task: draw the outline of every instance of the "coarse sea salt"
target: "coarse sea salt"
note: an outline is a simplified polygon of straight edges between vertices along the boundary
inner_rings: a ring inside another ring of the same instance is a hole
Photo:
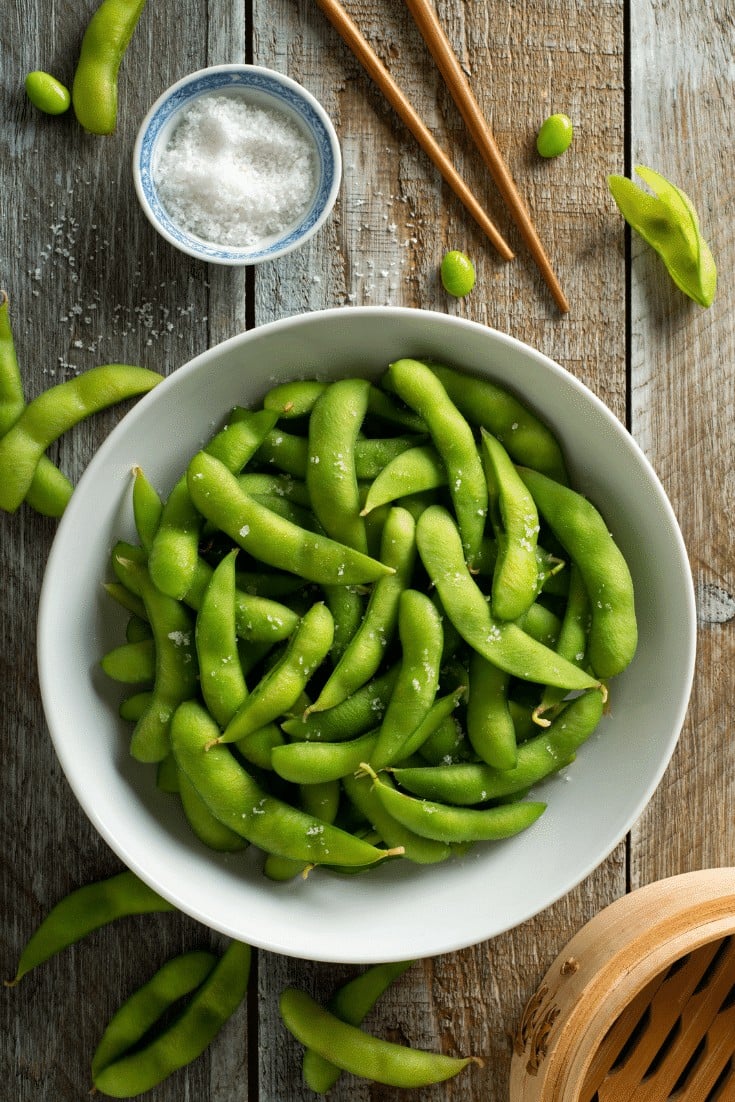
[[[161,201],[174,222],[185,230],[213,244],[240,247],[251,246],[283,233],[308,211],[317,185],[317,158],[315,148],[290,115],[271,107],[254,104],[237,94],[212,94],[197,100],[185,110],[156,164],[155,181]]]

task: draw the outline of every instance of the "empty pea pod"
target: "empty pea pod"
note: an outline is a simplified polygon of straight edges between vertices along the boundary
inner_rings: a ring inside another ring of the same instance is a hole
[[[358,1027],[344,1022],[317,1003],[306,993],[292,987],[282,991],[279,1004],[281,1016],[285,1026],[301,1043],[341,1069],[366,1079],[392,1086],[405,1088],[426,1086],[452,1078],[472,1063],[482,1066],[483,1061],[476,1057],[459,1058],[412,1048],[369,1035]]]
[[[338,988],[327,1004],[327,1010],[349,1025],[359,1026],[373,1008],[382,994],[413,964],[412,960],[374,965]],[[317,1093],[326,1094],[337,1082],[341,1074],[341,1069],[313,1050],[306,1048],[303,1059],[303,1074],[306,1085]]]
[[[114,132],[117,120],[118,90],[118,70],[145,4],[145,0],[102,0],[89,22],[84,34],[72,87],[72,103],[78,121],[90,133],[106,135]]]
[[[626,561],[597,508],[584,496],[535,471],[521,468],[520,473],[532,494],[543,517],[580,571],[590,601],[590,625],[587,658],[596,675],[603,679],[615,676],[628,666],[634,655],[638,638],[633,581]]]
[[[67,947],[77,942],[90,933],[122,917],[135,914],[172,911],[176,909],[128,869],[106,879],[94,882],[71,892],[55,905],[36,930],[22,951],[15,976],[11,983],[16,983],[27,973]]]
[[[488,501],[487,485],[472,431],[464,416],[450,398],[442,382],[424,363],[404,358],[391,364],[384,379],[385,385],[396,392],[403,400],[423,418],[447,472],[449,490],[461,535],[465,556],[472,565],[479,552],[484,530]]]
[[[251,959],[250,946],[233,940],[207,972],[205,959],[199,962],[188,954],[174,959],[157,972],[152,979],[129,999],[112,1019],[93,1058],[92,1071],[95,1088],[113,1097],[129,1098],[151,1089],[176,1070],[190,1063],[204,1051],[244,999],[248,988]],[[192,991],[191,998],[171,1021],[156,1029],[170,1006]],[[203,974],[198,984],[194,981]]]
[[[172,748],[178,765],[187,775],[214,816],[248,841],[269,853],[314,865],[321,864],[351,866],[369,865],[390,855],[389,851],[381,850],[342,830],[294,807],[264,791],[245,768],[238,762],[227,745],[218,743],[219,729],[207,712],[194,700],[180,705],[173,718],[171,729]]]
[[[200,453],[189,463],[188,480],[191,496],[201,513],[247,551],[263,562],[321,584],[353,584],[372,581],[392,572],[390,568],[363,553],[315,532],[310,532],[276,515],[240,489],[236,478],[214,457]]]
[[[58,437],[85,418],[117,402],[144,394],[162,381],[162,376],[145,368],[119,364],[107,364],[92,368],[80,375],[47,389],[29,403],[6,434],[0,440],[0,508],[13,513],[26,498],[42,455]]]

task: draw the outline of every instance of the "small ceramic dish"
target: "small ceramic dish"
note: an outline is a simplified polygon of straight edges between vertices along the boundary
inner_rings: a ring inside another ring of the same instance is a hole
[[[332,211],[341,184],[342,158],[334,125],[318,101],[294,80],[275,71],[254,65],[232,64],[201,69],[177,81],[156,100],[140,126],[133,152],[133,181],[143,211],[162,237],[185,253],[210,263],[243,266],[275,259],[298,248],[320,229]]]

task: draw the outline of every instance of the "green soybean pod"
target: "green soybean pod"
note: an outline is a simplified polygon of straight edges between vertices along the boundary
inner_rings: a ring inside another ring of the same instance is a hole
[[[572,562],[569,574],[569,588],[562,621],[558,633],[555,649],[566,658],[578,665],[583,666],[586,656],[590,624],[590,610],[589,599],[580,570],[576,564]],[[533,712],[535,722],[545,727],[549,721],[543,718],[545,713],[558,707],[564,698],[563,690],[545,686],[541,700]]]
[[[145,368],[120,364],[104,364],[90,369],[82,374],[45,390],[27,405],[0,441],[0,508],[12,513],[21,505],[33,483],[36,471],[45,451],[65,432],[86,418],[117,402],[144,394],[162,381],[162,376]]]
[[[238,653],[235,603],[235,562],[238,551],[231,551],[215,568],[203,598],[195,623],[195,642],[198,661],[201,692],[208,709],[220,726],[225,727],[247,696],[247,688]]]
[[[152,639],[145,639],[137,642],[128,642],[117,647],[106,653],[101,660],[100,664],[105,674],[113,680],[130,685],[153,682],[156,668],[155,645]]]
[[[604,518],[590,501],[572,489],[559,484],[536,471],[520,468],[521,476],[531,492],[544,519],[579,569],[590,601],[590,626],[587,658],[596,675],[603,679],[615,676],[627,667],[635,654],[638,637],[633,580],[625,558],[610,532]]]
[[[543,472],[562,482],[568,481],[565,463],[560,445],[551,431],[529,408],[512,394],[487,378],[469,374],[445,365],[430,363],[430,367],[442,383],[451,399],[471,424],[479,428],[484,427],[502,443],[514,461]]]
[[[283,655],[246,697],[240,707],[228,722],[219,738],[220,742],[238,742],[280,717],[296,704],[313,674],[329,652],[334,632],[334,622],[327,606],[320,602],[309,608],[291,637]]]
[[[238,545],[263,562],[320,584],[354,584],[370,582],[393,571],[382,563],[354,549],[315,532],[310,532],[277,515],[240,489],[236,478],[214,457],[200,453],[190,461],[187,477],[192,498],[203,516],[229,535]]]
[[[285,383],[274,386],[266,393],[263,399],[264,408],[277,412],[279,419],[289,419],[309,416],[317,400],[330,384],[326,382],[313,379],[291,380]]]
[[[380,559],[395,572],[375,583],[362,621],[347,645],[317,698],[309,708],[309,712],[329,709],[342,702],[376,673],[395,634],[401,593],[407,588],[414,568],[416,555],[415,522],[409,511],[396,507],[389,512],[382,534]]]
[[[325,711],[292,716],[281,723],[282,730],[292,739],[322,741],[338,741],[359,736],[380,724],[391,696],[399,671],[399,665],[395,664],[373,678],[337,705]]]
[[[473,650],[470,656],[469,667],[469,688],[466,720],[467,736],[474,750],[481,760],[499,769],[509,769],[516,765],[517,749],[515,727],[508,706],[509,675]]]
[[[315,742],[292,742],[273,749],[272,762],[274,771],[286,780],[305,785],[337,780],[358,769],[362,761],[369,759],[377,740],[377,732],[369,732],[355,739],[337,743]]]
[[[145,4],[145,0],[102,0],[86,28],[72,85],[72,102],[78,121],[90,133],[105,135],[113,133],[117,122],[118,92],[118,70]]]
[[[149,690],[144,690],[128,696],[121,701],[118,709],[118,713],[121,719],[129,722],[136,723],[144,714],[150,705],[153,693]]]
[[[415,864],[435,864],[447,860],[451,855],[451,848],[443,842],[427,839],[417,834],[395,819],[385,807],[374,790],[371,779],[365,772],[359,775],[347,774],[342,779],[342,786],[348,798],[354,807],[372,826],[384,843],[392,849],[401,849],[404,859]],[[392,783],[388,777],[385,784]]]
[[[209,809],[186,774],[179,770],[178,789],[183,810],[188,823],[195,835],[207,847],[218,852],[237,852],[245,848],[247,844],[245,840],[216,818]]]
[[[457,1058],[404,1046],[369,1035],[358,1027],[345,1023],[317,1003],[306,993],[292,987],[282,991],[279,1004],[281,1016],[285,1026],[299,1042],[341,1069],[360,1077],[391,1086],[406,1088],[428,1086],[452,1078],[470,1064],[483,1064],[478,1057]]]
[[[374,965],[338,988],[327,1004],[327,1010],[348,1024],[358,1027],[374,1007],[380,997],[413,963],[411,960]],[[303,1075],[306,1085],[316,1093],[325,1094],[335,1085],[341,1074],[341,1069],[308,1047],[303,1056]]]
[[[175,1071],[196,1059],[213,1040],[244,999],[248,988],[251,959],[251,947],[233,940],[196,989],[183,1009],[158,1032],[153,1028],[176,997],[175,992],[186,985],[176,981],[180,970],[189,972],[190,963],[184,968],[179,957],[162,975],[161,970],[123,1006],[112,1020],[101,1043],[103,1057],[106,1051],[118,1053],[109,1063],[104,1063],[97,1053],[93,1068],[93,1081],[96,1089],[113,1097],[129,1098],[151,1089]]]
[[[326,823],[333,824],[336,820],[341,798],[341,788],[338,780],[301,785],[299,790],[301,809]],[[292,879],[309,871],[309,865],[273,854],[267,854],[263,866],[263,873],[269,879],[280,882]]]
[[[385,377],[385,385],[396,391],[401,398],[423,418],[447,472],[448,484],[466,558],[472,564],[479,553],[484,531],[488,502],[487,484],[471,428],[463,414],[451,399],[441,380],[422,361],[403,359],[391,364]]]
[[[538,511],[532,496],[523,482],[503,445],[486,430],[482,430],[482,447],[491,504],[490,514],[495,531],[498,553],[493,572],[491,598],[493,614],[503,620],[516,620],[526,612],[537,596],[539,585],[536,553],[539,529]]]
[[[128,869],[115,875],[74,890],[57,903],[40,924],[23,949],[12,984],[17,983],[24,975],[62,950],[103,926],[127,915],[172,911],[176,909]]]
[[[279,601],[247,592],[237,587],[235,593],[235,619],[237,635],[240,639],[252,644],[274,644],[289,637],[298,623],[299,617],[297,612]],[[184,603],[196,612],[200,610],[214,569],[200,556],[189,588],[184,597]]]
[[[415,446],[402,452],[387,464],[372,482],[367,493],[362,510],[364,516],[377,507],[401,498],[441,487],[447,484],[447,471],[435,447],[431,444]]]
[[[236,759],[227,744],[218,744],[219,728],[206,711],[195,701],[188,701],[177,708],[171,727],[172,747],[178,765],[189,778],[214,816],[244,838],[264,851],[313,865],[324,864],[363,866],[382,860],[390,854],[267,793]]]

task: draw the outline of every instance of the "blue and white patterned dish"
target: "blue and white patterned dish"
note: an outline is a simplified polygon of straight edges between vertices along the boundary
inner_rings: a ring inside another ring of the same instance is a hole
[[[162,236],[185,253],[211,263],[244,266],[274,259],[292,251],[313,236],[326,221],[334,205],[341,182],[342,163],[339,143],[331,120],[316,99],[294,80],[273,70],[253,65],[229,64],[199,70],[180,80],[163,93],[150,109],[139,130],[133,153],[133,174],[136,191],[144,213]],[[297,222],[280,235],[267,238],[245,247],[233,247],[205,241],[175,223],[159,198],[155,182],[156,160],[168,142],[182,111],[196,99],[217,92],[234,90],[243,93],[254,103],[275,108],[290,115],[314,144],[317,167],[317,186],[310,207]]]

